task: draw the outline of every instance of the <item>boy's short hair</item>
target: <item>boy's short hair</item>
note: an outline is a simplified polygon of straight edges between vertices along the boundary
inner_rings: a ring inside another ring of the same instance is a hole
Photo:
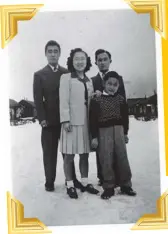
[[[99,54],[106,53],[111,61],[111,53],[110,52],[103,49],[98,49],[95,53],[95,61],[97,61],[97,58]]]
[[[59,52],[61,52],[61,48],[58,42],[54,41],[55,40],[50,40],[50,42],[49,40],[45,46],[45,55],[47,51],[47,48],[50,46],[57,46],[59,50]]]
[[[108,81],[109,78],[117,78],[115,79],[119,80],[120,76],[117,72],[113,71],[109,71],[111,72],[106,73],[103,79],[104,81],[104,83]]]

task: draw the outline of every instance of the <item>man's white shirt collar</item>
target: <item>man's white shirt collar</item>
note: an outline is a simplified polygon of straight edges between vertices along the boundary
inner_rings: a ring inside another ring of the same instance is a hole
[[[49,65],[51,68],[53,72],[57,72],[58,70],[58,63],[56,67],[55,67],[50,64]]]
[[[108,74],[108,71],[104,73],[100,72],[99,73],[100,76],[103,80],[103,76],[104,77],[107,72]]]

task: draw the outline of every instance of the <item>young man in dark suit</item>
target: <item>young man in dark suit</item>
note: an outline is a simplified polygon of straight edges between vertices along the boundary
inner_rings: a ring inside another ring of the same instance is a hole
[[[97,75],[93,77],[92,78],[94,90],[95,93],[103,92],[103,78],[105,74],[109,71],[110,65],[112,62],[111,56],[110,52],[107,51],[103,49],[100,49],[95,52],[95,63],[98,67],[99,71]],[[97,170],[97,176],[99,180],[98,184],[101,186],[102,184],[103,178],[102,173],[102,169],[100,164],[98,152],[96,152]],[[119,81],[120,85],[119,90],[118,89],[119,94],[123,96],[126,99],[125,89],[123,80],[121,76],[120,77]]]
[[[54,191],[54,185],[56,174],[57,156],[59,137],[60,139],[60,130],[61,126],[60,122],[59,101],[59,91],[60,79],[62,74],[68,73],[68,70],[62,67],[58,64],[60,56],[61,50],[60,45],[55,41],[49,41],[45,47],[45,54],[48,61],[48,65],[36,72],[35,71],[34,77],[33,90],[34,100],[37,112],[37,116],[42,129],[41,141],[42,145],[43,153],[43,158],[45,174],[46,181],[45,186],[46,191]],[[78,188],[79,183],[76,179],[74,163],[73,165],[74,183]]]

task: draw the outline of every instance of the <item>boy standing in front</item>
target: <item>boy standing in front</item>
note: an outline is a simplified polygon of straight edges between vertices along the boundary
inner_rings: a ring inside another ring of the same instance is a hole
[[[132,176],[127,155],[126,144],[128,141],[128,127],[129,125],[128,110],[125,98],[118,93],[119,83],[119,75],[115,72],[108,72],[104,77],[104,90],[102,95],[98,97],[95,97],[91,100],[89,118],[90,124],[90,128],[92,139],[92,148],[98,148],[100,164],[101,164],[103,176],[103,187],[104,191],[101,196],[102,199],[108,199],[114,195],[114,189],[116,184],[115,175],[113,167],[114,163],[118,173],[117,176],[117,182],[121,189],[121,194],[126,194],[130,196],[135,196],[136,192],[132,188],[131,178]]]
[[[103,79],[105,75],[105,74],[109,72],[110,66],[112,63],[112,57],[110,52],[106,50],[102,49],[98,49],[95,53],[95,63],[97,66],[99,71],[97,75],[93,77],[92,77],[94,92],[103,92]],[[96,151],[96,155],[97,171],[97,178],[99,179],[98,184],[98,185],[102,186],[103,182],[103,178],[101,165],[99,159],[98,151]],[[118,92],[120,94],[126,99],[125,87],[124,86],[123,78],[120,75],[119,82],[120,84]],[[117,173],[117,172],[118,171],[114,172]]]

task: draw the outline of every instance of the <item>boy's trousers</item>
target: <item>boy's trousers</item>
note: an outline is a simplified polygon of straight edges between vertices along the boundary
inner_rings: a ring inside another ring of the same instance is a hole
[[[111,126],[113,127],[104,128],[100,128],[99,131],[99,149],[98,147],[99,153],[100,161],[102,168],[103,179],[104,179],[103,183],[103,187],[104,189],[109,188],[113,188],[117,185],[121,187],[124,186],[132,186],[131,182],[131,178],[132,176],[127,154],[123,126]]]

